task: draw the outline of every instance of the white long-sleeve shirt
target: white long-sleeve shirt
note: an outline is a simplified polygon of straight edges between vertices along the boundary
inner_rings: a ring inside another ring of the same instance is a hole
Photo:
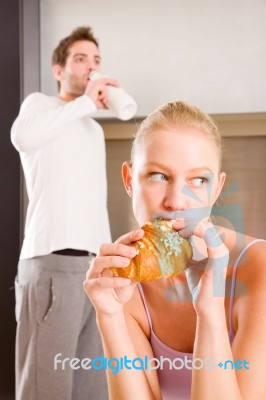
[[[97,111],[94,102],[86,95],[81,96],[73,101],[65,103],[58,98],[49,96],[39,93],[33,93],[26,98],[22,104],[20,112],[11,129],[11,140],[15,147],[19,151],[24,172],[29,200],[26,219],[24,239],[20,257],[22,259],[49,254],[53,251],[66,248],[85,250],[97,253],[101,243],[110,242],[111,238],[107,208],[107,192],[104,137],[102,129],[98,123],[90,117]]]

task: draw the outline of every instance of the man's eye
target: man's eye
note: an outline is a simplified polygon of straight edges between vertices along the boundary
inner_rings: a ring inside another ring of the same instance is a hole
[[[152,173],[151,175],[150,173],[150,178],[155,181],[167,181],[167,176],[165,174],[161,173]]]
[[[191,181],[192,186],[197,187],[202,187],[208,180],[207,178],[203,177],[198,177],[191,179],[190,183]]]

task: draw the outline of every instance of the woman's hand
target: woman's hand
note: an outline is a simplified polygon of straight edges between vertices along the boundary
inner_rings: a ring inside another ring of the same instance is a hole
[[[131,281],[130,279],[119,277],[113,277],[113,274],[109,268],[112,267],[124,268],[129,265],[130,261],[136,254],[136,250],[128,245],[129,244],[142,238],[144,233],[142,229],[125,234],[114,243],[105,244],[101,246],[98,256],[95,258],[86,274],[86,279],[83,284],[85,290],[96,310],[96,312],[109,317],[123,311],[123,306],[132,296],[136,283]]]
[[[204,240],[207,248],[208,259],[202,262],[192,262],[191,266],[185,270],[189,289],[192,295],[194,307],[197,315],[211,315],[215,312],[221,311],[224,312],[224,300],[225,292],[226,274],[229,258],[229,252],[219,235],[218,229],[210,222],[205,219],[195,224],[195,220],[186,220],[181,218],[173,221],[173,227],[178,230],[180,235],[186,237],[190,237],[194,235]]]

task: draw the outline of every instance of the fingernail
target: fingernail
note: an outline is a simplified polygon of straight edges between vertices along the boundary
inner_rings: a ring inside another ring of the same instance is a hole
[[[121,260],[121,264],[125,266],[128,266],[130,262],[130,260],[125,258]]]
[[[130,247],[129,250],[129,255],[133,257],[136,255],[136,249],[134,247]]]

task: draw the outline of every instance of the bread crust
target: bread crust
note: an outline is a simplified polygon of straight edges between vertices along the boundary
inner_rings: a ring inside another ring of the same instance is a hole
[[[192,248],[188,240],[180,236],[176,230],[174,230],[170,221],[162,220],[155,220],[154,223],[148,222],[141,228],[144,230],[144,235],[142,239],[132,243],[131,246],[135,248],[138,254],[130,261],[129,267],[119,268],[112,267],[110,268],[114,275],[115,276],[125,277],[135,281],[143,282],[152,281],[163,277],[165,278],[180,275],[189,264],[192,258]]]

